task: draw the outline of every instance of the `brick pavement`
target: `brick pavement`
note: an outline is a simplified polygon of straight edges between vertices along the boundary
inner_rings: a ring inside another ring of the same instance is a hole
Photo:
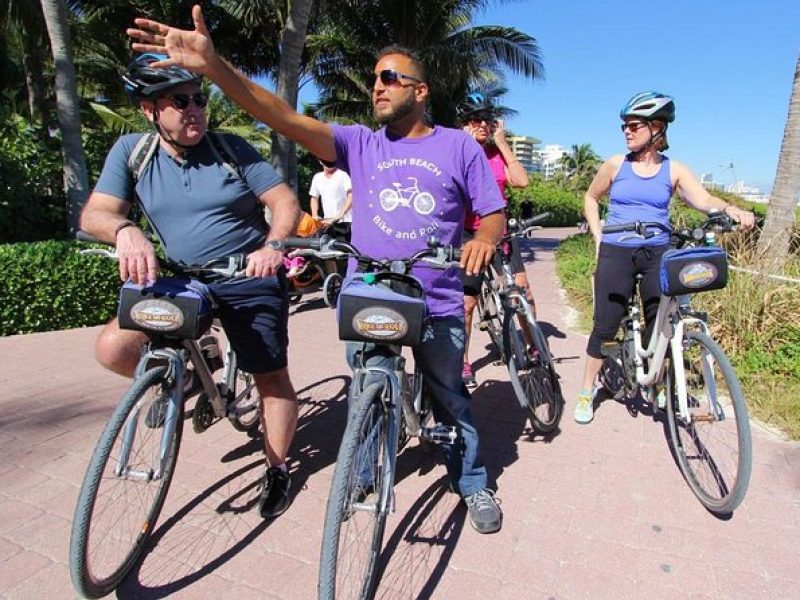
[[[570,420],[571,402],[560,431],[549,439],[532,436],[522,412],[517,408],[503,368],[480,356],[485,335],[477,331],[474,345],[480,385],[474,395],[476,420],[481,431],[486,462],[497,481],[505,515],[504,530],[493,536],[480,536],[465,522],[465,509],[444,488],[444,470],[433,456],[412,445],[401,457],[396,513],[390,517],[385,540],[390,553],[378,598],[781,598],[800,597],[800,445],[780,441],[755,427],[753,476],[746,500],[729,521],[720,520],[707,513],[688,490],[670,456],[663,425],[643,413],[632,416],[621,403],[603,402],[591,427],[579,427]],[[253,509],[262,468],[260,446],[221,422],[200,436],[187,427],[173,485],[155,535],[155,546],[117,594],[123,598],[195,598],[314,599],[322,519],[338,441],[343,429],[348,372],[335,333],[333,313],[311,298],[293,309],[290,323],[292,376],[302,402],[300,423],[292,454],[295,486],[300,490],[290,510],[273,523],[264,523]],[[0,406],[0,599],[72,598],[67,553],[72,512],[85,465],[104,422],[125,387],[125,380],[104,372],[93,362],[92,347],[97,328],[0,338],[2,396]],[[552,250],[568,230],[539,231],[527,266],[554,353],[562,359],[558,367],[568,403],[577,393],[585,336],[569,330],[569,309],[555,287]]]

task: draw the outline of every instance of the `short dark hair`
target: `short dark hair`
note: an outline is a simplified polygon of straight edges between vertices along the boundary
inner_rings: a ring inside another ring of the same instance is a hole
[[[427,83],[427,78],[426,69],[423,63],[417,54],[410,49],[404,46],[396,44],[392,44],[383,48],[377,53],[376,60],[377,61],[388,55],[401,55],[410,59],[413,67],[417,72],[416,74],[421,81]]]

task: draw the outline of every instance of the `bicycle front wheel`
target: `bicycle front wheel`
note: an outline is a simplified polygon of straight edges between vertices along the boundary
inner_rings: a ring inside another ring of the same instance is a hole
[[[688,415],[681,415],[679,410],[675,367],[671,357],[665,375],[665,389],[670,437],[679,467],[693,493],[712,513],[729,514],[742,502],[748,486],[751,469],[752,452],[748,413],[737,376],[721,348],[706,334],[699,332],[685,332],[683,343],[683,362],[687,392]]]
[[[388,510],[393,476],[386,461],[390,449],[389,426],[391,415],[381,399],[386,387],[377,383],[369,386],[353,400],[350,418],[343,437],[337,459],[324,524],[319,577],[319,598],[328,600],[337,599],[366,599],[372,597]],[[388,489],[387,499],[380,497]]]
[[[505,314],[503,326],[503,341],[505,349],[506,363],[511,383],[520,405],[527,409],[534,430],[543,434],[551,433],[557,426],[562,415],[564,402],[558,378],[545,336],[528,311],[509,311]]]
[[[163,505],[172,477],[182,435],[183,415],[181,409],[168,442],[165,461],[160,460],[161,438],[164,430],[160,411],[150,407],[157,401],[157,409],[162,409],[173,385],[166,377],[167,367],[152,368],[134,381],[112,414],[93,452],[80,492],[73,522],[70,544],[70,568],[73,584],[78,592],[87,598],[100,598],[114,590],[138,560],[153,529]]]

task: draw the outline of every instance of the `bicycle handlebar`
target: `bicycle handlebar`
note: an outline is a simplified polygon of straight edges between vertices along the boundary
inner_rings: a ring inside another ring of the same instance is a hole
[[[236,254],[217,259],[213,259],[199,266],[188,265],[165,258],[157,257],[160,265],[180,275],[189,276],[199,276],[205,274],[213,274],[231,278],[239,278],[244,276],[247,260],[245,254]],[[115,248],[111,243],[99,239],[79,229],[76,233],[76,240],[104,245],[112,249],[101,249],[97,248],[80,250],[81,254],[94,255],[100,255],[113,260],[118,260]]]
[[[510,231],[513,231],[517,234],[521,234],[535,226],[545,221],[551,217],[552,213],[548,211],[534,216],[528,219],[519,221],[514,218],[508,220],[508,227]]]
[[[633,232],[633,237],[640,237],[647,240],[657,234],[653,229],[657,229],[669,234],[684,243],[698,243],[703,241],[707,232],[713,231],[728,232],[735,230],[735,226],[731,218],[726,214],[717,210],[713,210],[708,213],[706,221],[694,229],[672,230],[669,226],[659,222],[634,222],[615,225],[607,225],[602,228],[602,233]]]
[[[458,266],[461,255],[461,250],[450,245],[442,245],[435,236],[428,239],[428,248],[420,250],[408,258],[396,259],[378,259],[363,254],[356,248],[348,243],[331,237],[326,234],[318,238],[301,238],[293,237],[271,243],[274,248],[284,250],[304,249],[313,251],[311,253],[322,259],[343,258],[352,258],[356,260],[367,268],[397,272],[407,273],[414,264],[423,262],[434,268],[445,269]]]

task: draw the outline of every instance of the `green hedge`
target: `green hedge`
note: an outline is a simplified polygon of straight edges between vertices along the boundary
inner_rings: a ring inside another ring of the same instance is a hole
[[[583,200],[571,192],[562,188],[550,181],[546,181],[538,176],[532,176],[528,187],[521,189],[510,189],[509,194],[509,212],[511,216],[519,216],[523,209],[523,205],[529,202],[532,206],[532,215],[547,211],[551,212],[552,216],[545,225],[550,226],[575,226],[584,219],[582,214]]]
[[[89,246],[75,241],[47,241],[43,242],[8,244],[0,245],[0,296],[3,300],[0,310],[0,336],[56,330],[101,324],[115,314],[118,291],[120,286],[116,263],[106,258],[79,254],[79,250]]]

